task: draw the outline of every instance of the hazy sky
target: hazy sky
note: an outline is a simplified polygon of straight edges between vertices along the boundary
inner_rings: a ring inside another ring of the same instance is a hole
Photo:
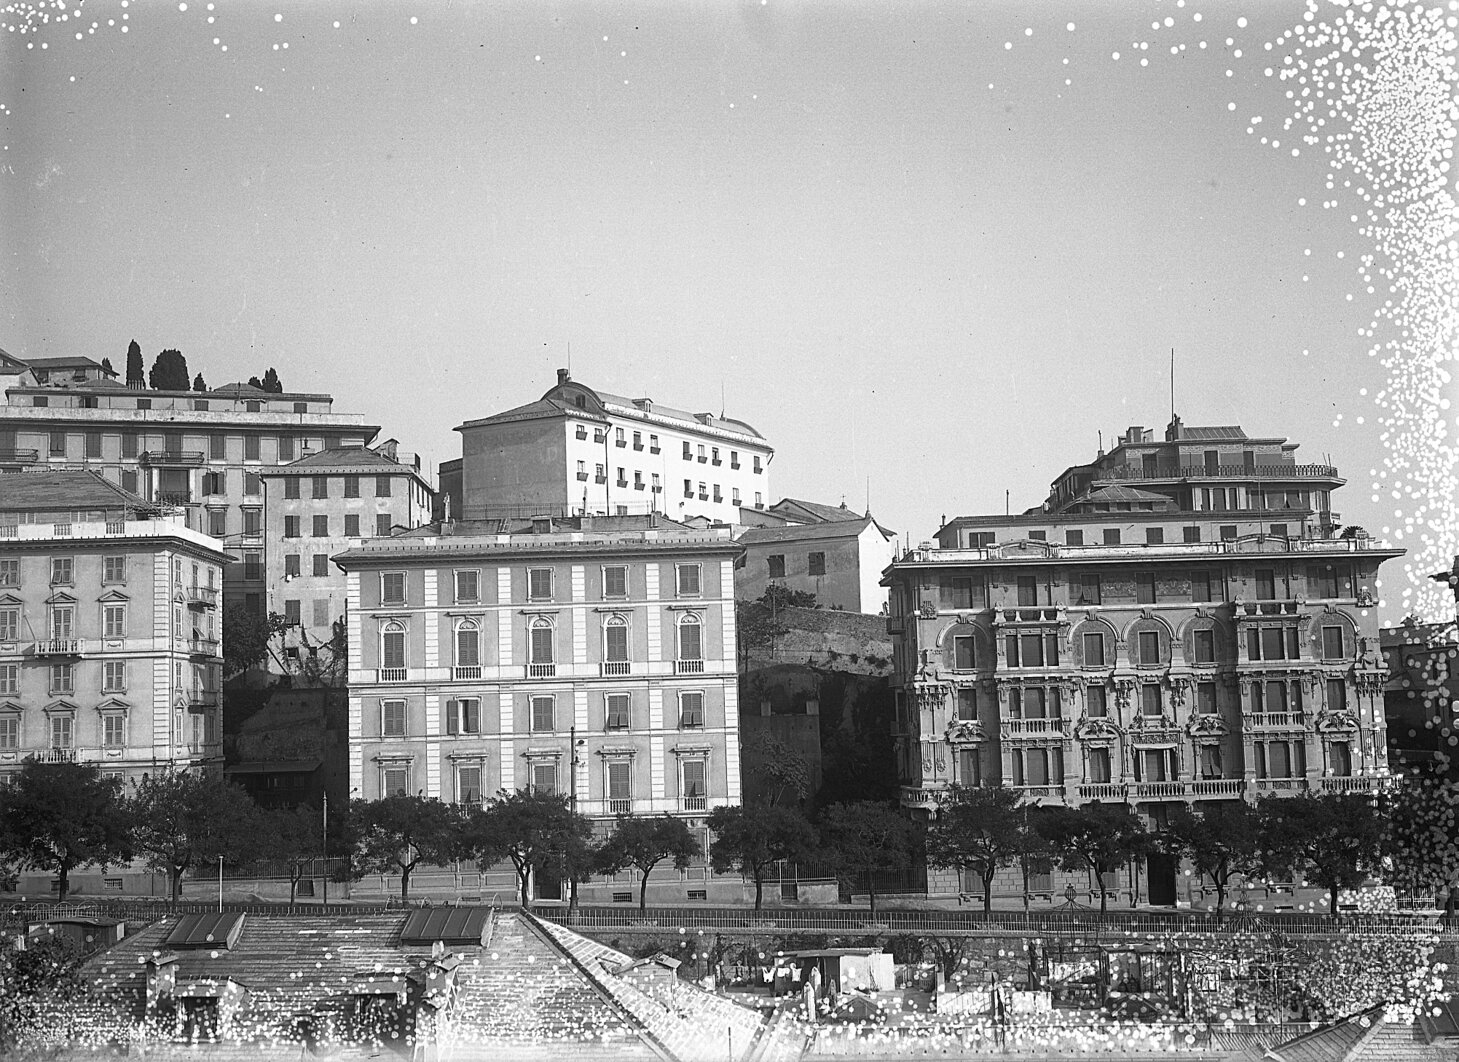
[[[1330,147],[1285,127],[1312,87],[1280,73],[1316,61],[1309,34],[1340,16],[1338,7],[1268,0],[1023,3],[416,3],[58,1],[11,4],[0,25],[0,246],[5,251],[0,346],[19,356],[108,355],[119,368],[134,337],[148,357],[174,346],[214,385],[277,368],[288,390],[333,392],[338,410],[361,412],[434,464],[460,453],[453,426],[539,397],[571,352],[573,375],[592,386],[695,410],[720,410],[753,423],[776,447],[771,493],[866,506],[916,543],[947,517],[1037,505],[1054,476],[1132,423],[1161,429],[1170,417],[1169,355],[1176,348],[1176,407],[1187,424],[1232,424],[1303,443],[1298,459],[1334,461],[1350,483],[1334,500],[1344,519],[1420,552],[1417,566],[1431,572],[1456,551],[1453,521],[1386,493],[1395,457],[1375,399],[1395,377],[1369,350],[1385,338],[1374,241],[1356,222],[1373,193],[1329,181]],[[1387,616],[1417,583],[1386,568]]]

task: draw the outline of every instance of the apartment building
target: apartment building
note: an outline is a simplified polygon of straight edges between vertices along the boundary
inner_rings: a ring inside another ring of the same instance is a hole
[[[383,537],[430,522],[435,493],[422,473],[419,456],[400,452],[394,439],[376,448],[354,446],[325,449],[260,472],[265,487],[264,564],[267,580],[267,609],[285,617],[291,628],[283,638],[283,653],[294,658],[330,641],[335,621],[344,617],[347,603],[346,576],[329,559],[365,537]]]
[[[1046,505],[1017,516],[957,518],[887,569],[898,703],[898,752],[903,806],[923,814],[952,786],[1010,786],[1039,802],[1125,801],[1158,827],[1175,805],[1309,792],[1371,792],[1388,778],[1383,699],[1385,672],[1373,607],[1379,566],[1404,552],[1378,544],[1357,527],[1340,530],[1328,497],[1343,481],[1332,466],[1296,464],[1295,445],[1280,439],[1249,439],[1238,427],[1186,428],[1176,418],[1158,443],[1142,428],[1131,428],[1110,453],[1060,475]],[[1149,901],[1175,903],[1174,863],[1151,857]]]
[[[782,499],[765,511],[741,510],[740,520],[753,525],[743,529],[736,538],[745,550],[736,565],[736,596],[741,600],[757,600],[771,584],[814,594],[818,606],[872,614],[886,610],[886,589],[880,584],[883,571],[896,557],[895,533],[881,526],[869,513],[861,515],[842,506],[836,507],[794,499]]]
[[[93,762],[127,782],[162,767],[222,767],[220,712],[221,624],[218,614],[225,556],[220,542],[186,525],[178,511],[158,508],[91,471],[41,471],[0,476],[0,779],[13,775],[24,759]]]
[[[359,414],[336,414],[328,394],[271,393],[237,382],[204,392],[135,390],[83,368],[44,367],[44,384],[34,369],[5,376],[5,403],[0,406],[0,472],[77,469],[94,471],[150,503],[184,508],[187,525],[225,543],[231,563],[226,568],[228,599],[257,612],[265,609],[263,472],[326,448],[367,445],[379,431]]]
[[[431,529],[361,542],[333,559],[349,576],[350,786],[363,799],[412,792],[470,805],[500,789],[541,789],[569,794],[580,811],[608,822],[617,814],[676,814],[700,825],[711,808],[740,803],[732,562],[738,550],[727,530],[700,531],[651,515],[457,523],[447,534]],[[664,877],[665,898],[703,898],[714,887],[704,866],[687,880],[675,872]],[[538,882],[543,896],[554,893],[555,882]]]
[[[740,507],[763,508],[769,497],[769,465],[775,451],[758,432],[744,421],[663,406],[647,398],[629,398],[598,391],[573,380],[566,370],[558,370],[558,383],[535,402],[458,426],[463,446],[460,465],[442,465],[442,485],[454,517],[463,519],[516,518],[584,512],[611,515],[638,515],[658,511],[678,521],[701,516],[715,522],[735,523]]]

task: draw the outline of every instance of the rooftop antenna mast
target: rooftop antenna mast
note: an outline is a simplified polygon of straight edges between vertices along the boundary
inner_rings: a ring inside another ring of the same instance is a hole
[[[720,419],[725,420],[725,384],[722,376],[721,383],[721,408]]]
[[[1175,413],[1175,348],[1172,346],[1170,361],[1170,387],[1171,409],[1171,417],[1174,421]]]
[[[568,340],[566,344],[566,356],[568,375],[571,376],[572,367],[571,358],[571,349],[570,340]]]

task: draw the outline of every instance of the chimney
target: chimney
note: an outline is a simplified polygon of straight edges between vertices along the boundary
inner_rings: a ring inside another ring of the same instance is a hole
[[[557,371],[557,381],[558,387],[567,383],[571,380],[569,369],[564,368],[559,368]]]

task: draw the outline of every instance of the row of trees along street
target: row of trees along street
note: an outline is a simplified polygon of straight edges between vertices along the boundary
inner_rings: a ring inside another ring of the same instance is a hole
[[[1339,892],[1378,877],[1403,894],[1434,896],[1459,886],[1459,853],[1454,812],[1459,793],[1440,768],[1410,776],[1378,801],[1356,795],[1305,795],[1264,800],[1254,806],[1234,801],[1175,812],[1167,829],[1150,833],[1126,805],[1028,806],[1010,789],[972,789],[955,792],[923,829],[890,805],[867,801],[831,804],[810,818],[793,806],[720,807],[709,813],[709,863],[716,873],[739,873],[754,883],[756,910],[763,904],[763,884],[783,861],[814,862],[848,884],[867,882],[874,911],[878,875],[903,868],[923,852],[930,866],[970,872],[982,880],[985,912],[991,906],[992,880],[1000,869],[1019,868],[1026,879],[1055,866],[1089,873],[1093,882],[1153,852],[1184,856],[1215,886],[1219,912],[1234,874],[1289,882],[1296,873],[1327,891],[1334,912]],[[181,772],[156,772],[126,790],[92,764],[28,762],[0,793],[0,854],[10,874],[22,867],[55,875],[63,901],[75,868],[143,863],[168,877],[170,897],[177,901],[185,874],[210,871],[220,858],[235,870],[265,863],[287,874],[293,891],[324,848],[325,828],[319,809],[261,809],[243,789],[214,776]],[[648,877],[660,864],[682,870],[706,855],[684,818],[622,815],[602,834],[560,794],[505,790],[479,806],[460,806],[414,795],[352,802],[329,823],[330,854],[345,857],[349,877],[399,873],[402,899],[408,899],[411,875],[421,865],[513,865],[524,904],[534,870],[574,884],[598,874],[638,871],[640,906],[646,906]]]

